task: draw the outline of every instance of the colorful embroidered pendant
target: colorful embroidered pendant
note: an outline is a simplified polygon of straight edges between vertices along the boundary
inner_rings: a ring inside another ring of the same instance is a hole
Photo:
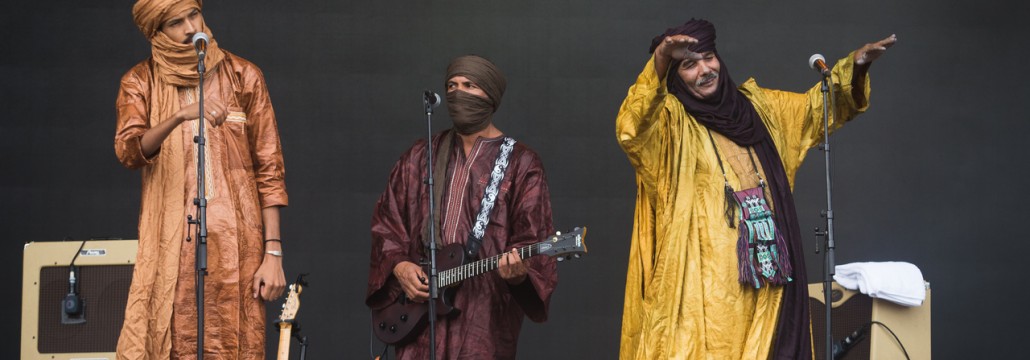
[[[737,245],[738,253],[739,281],[760,288],[763,282],[769,282],[775,284],[784,284],[791,281],[789,259],[780,249],[786,249],[782,235],[777,230],[773,215],[764,196],[763,188],[758,187],[735,192],[733,196],[741,210],[739,218],[740,222],[739,228],[740,234]]]

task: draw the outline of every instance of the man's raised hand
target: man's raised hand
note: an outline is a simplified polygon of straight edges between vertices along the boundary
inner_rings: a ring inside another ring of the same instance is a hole
[[[663,56],[675,61],[688,59],[699,60],[703,58],[701,54],[691,51],[689,47],[698,43],[698,40],[692,37],[685,35],[674,35],[672,36],[668,36],[662,40],[662,43],[657,47],[656,52],[659,56]]]
[[[873,43],[867,44],[855,51],[854,59],[856,65],[869,65],[885,53],[887,49],[894,45],[897,41],[897,36],[893,34],[884,39]]]

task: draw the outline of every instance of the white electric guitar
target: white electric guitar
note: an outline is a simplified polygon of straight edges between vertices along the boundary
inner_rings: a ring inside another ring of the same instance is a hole
[[[291,336],[295,318],[300,304],[299,296],[305,284],[301,278],[295,283],[290,285],[287,298],[282,307],[282,311],[278,322],[280,333],[277,360],[289,360]]]

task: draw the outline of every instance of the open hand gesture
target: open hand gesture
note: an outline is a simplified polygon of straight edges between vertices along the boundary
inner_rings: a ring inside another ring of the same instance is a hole
[[[856,65],[869,65],[885,53],[887,49],[894,45],[897,41],[897,36],[893,34],[884,39],[873,43],[867,44],[855,51],[854,59]]]
[[[656,54],[674,61],[689,59],[698,60],[703,58],[702,54],[691,51],[689,47],[698,43],[698,40],[687,35],[675,35],[671,36],[667,36],[655,50]]]

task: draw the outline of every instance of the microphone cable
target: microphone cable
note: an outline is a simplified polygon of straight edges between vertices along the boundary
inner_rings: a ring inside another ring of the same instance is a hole
[[[898,344],[907,360],[911,360],[903,344],[895,333],[885,324],[879,321],[874,320],[868,324],[875,324],[879,325],[889,332],[893,337],[896,343]]]
[[[868,334],[862,336],[855,340],[857,341],[866,337],[872,337],[872,329],[871,325],[875,324],[880,326],[892,335],[896,343],[897,343],[904,355],[906,360],[911,360],[907,351],[897,335],[885,324],[879,321],[874,320],[864,324],[854,332],[863,332],[868,331]],[[844,349],[840,354],[834,354],[834,359],[845,356],[850,349],[850,345],[848,349]],[[836,349],[837,344],[833,345]]]

